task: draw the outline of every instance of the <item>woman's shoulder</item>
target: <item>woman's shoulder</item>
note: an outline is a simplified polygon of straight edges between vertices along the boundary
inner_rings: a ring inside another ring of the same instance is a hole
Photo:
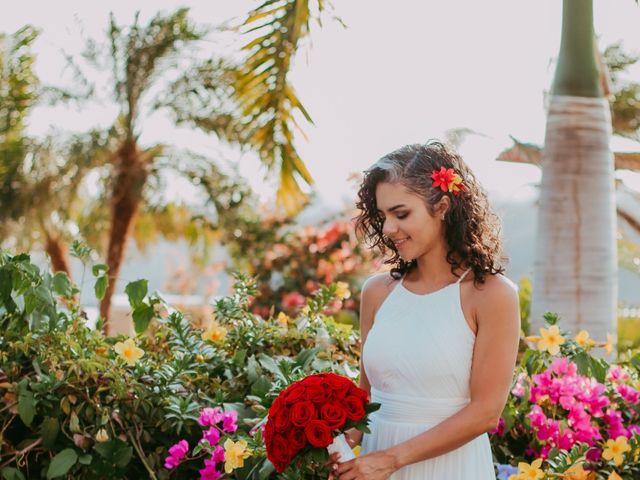
[[[399,280],[393,278],[389,272],[378,272],[368,277],[363,284],[361,293],[362,301],[375,301],[385,297],[397,284]]]
[[[519,302],[518,297],[518,285],[503,274],[486,275],[483,283],[469,282],[473,285],[472,292],[473,297],[478,301],[478,305],[494,305],[496,306],[510,304],[514,302]]]

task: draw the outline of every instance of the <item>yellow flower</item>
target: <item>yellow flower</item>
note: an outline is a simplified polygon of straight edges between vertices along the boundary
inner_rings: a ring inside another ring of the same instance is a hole
[[[345,282],[337,282],[336,287],[336,296],[341,300],[347,299],[350,298],[351,294],[348,284]]]
[[[284,313],[285,312],[280,312],[277,317],[276,319],[277,321],[282,327],[287,328],[289,320],[290,320],[289,316]]]
[[[302,308],[301,313],[301,314],[305,316],[309,316],[311,312],[310,307],[307,305],[306,305]]]
[[[228,438],[224,444],[225,454],[225,472],[230,473],[235,469],[244,467],[244,459],[249,457],[252,453],[246,449],[247,443],[244,439],[237,442],[234,442]]]
[[[135,341],[130,338],[123,342],[117,342],[114,347],[114,349],[119,356],[129,365],[133,365],[144,355],[144,351],[141,348],[137,347]]]
[[[611,334],[607,334],[607,340],[605,344],[603,346],[607,355],[611,355],[611,354],[613,350],[613,337]]]
[[[520,480],[539,480],[544,478],[544,472],[540,468],[542,463],[542,459],[538,459],[529,464],[523,462],[519,462],[518,467],[519,471],[516,477]]]
[[[589,338],[589,334],[586,330],[582,330],[576,335],[575,340],[581,347],[586,349],[587,348],[594,346],[595,343],[593,339]]]
[[[544,351],[548,351],[551,355],[555,355],[559,353],[560,347],[565,341],[564,337],[560,333],[558,325],[553,325],[548,329],[540,328],[541,338],[538,342],[537,346],[539,350]]]
[[[609,476],[607,480],[622,480],[622,479],[614,470]]]
[[[208,327],[202,334],[202,339],[210,341],[214,343],[218,343],[222,342],[225,337],[227,333],[227,329],[219,324],[217,321],[213,321]]]
[[[530,342],[531,342],[535,343],[539,341],[541,337],[539,336],[528,336],[524,337],[525,341]]]
[[[361,447],[360,445],[356,445],[352,450],[353,450],[354,454],[356,457],[360,456],[361,452]]]
[[[109,441],[109,436],[105,429],[104,428],[99,430],[95,436],[95,440],[100,443],[106,442]]]
[[[615,465],[618,466],[623,463],[623,457],[624,453],[630,451],[630,447],[628,443],[627,438],[623,436],[618,436],[616,440],[610,439],[606,441],[606,447],[601,456],[607,460],[613,460]]]
[[[565,472],[562,476],[565,480],[589,480],[593,476],[592,472],[584,470],[582,462],[573,465],[567,470]]]

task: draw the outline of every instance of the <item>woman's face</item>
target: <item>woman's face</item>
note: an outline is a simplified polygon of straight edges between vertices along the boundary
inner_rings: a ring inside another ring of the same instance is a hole
[[[436,206],[435,216],[430,214],[422,198],[411,192],[402,184],[396,183],[380,182],[376,189],[376,200],[378,211],[384,221],[383,232],[394,244],[400,256],[406,261],[415,259],[430,251],[444,241],[444,223],[441,218],[447,207],[446,203]]]

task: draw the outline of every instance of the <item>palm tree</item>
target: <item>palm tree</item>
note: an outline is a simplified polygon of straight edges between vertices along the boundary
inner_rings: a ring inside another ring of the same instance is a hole
[[[638,61],[640,57],[629,55],[623,51],[620,44],[613,44],[606,48],[604,54],[596,56],[600,72],[600,83],[603,91],[610,100],[613,134],[635,140],[640,140],[640,108],[637,103],[640,96],[640,84],[622,81],[619,74]],[[640,212],[637,207],[640,203],[640,195],[626,186],[618,180],[615,184],[616,190],[616,209],[619,232],[618,246],[619,264],[634,271],[638,269],[634,262],[638,248],[632,240],[626,238],[625,232],[640,234]],[[512,137],[513,145],[499,154],[497,160],[518,163],[528,163],[542,167],[542,146],[520,141]],[[614,169],[619,170],[630,170],[640,172],[640,152],[614,152]]]
[[[617,271],[615,231],[614,180],[614,158],[609,146],[611,131],[611,117],[600,81],[594,43],[592,0],[563,0],[563,19],[560,52],[550,98],[544,148],[542,154],[542,177],[534,274],[534,286],[532,304],[532,325],[541,327],[543,313],[549,311],[559,312],[568,328],[574,332],[585,329],[595,338],[604,339],[607,334],[616,332]]]
[[[241,62],[209,61],[201,65],[174,84],[168,102],[173,106],[177,122],[188,122],[207,132],[216,134],[220,138],[257,152],[269,172],[277,172],[280,181],[276,197],[278,203],[290,215],[297,213],[308,201],[308,195],[303,191],[302,184],[312,185],[313,179],[296,149],[294,135],[296,131],[304,137],[301,122],[314,123],[304,107],[288,77],[296,53],[310,32],[312,20],[320,23],[325,11],[325,3],[321,0],[286,0],[277,2],[263,0],[235,30],[250,38],[242,48],[245,54]],[[198,79],[195,86],[192,79]]]

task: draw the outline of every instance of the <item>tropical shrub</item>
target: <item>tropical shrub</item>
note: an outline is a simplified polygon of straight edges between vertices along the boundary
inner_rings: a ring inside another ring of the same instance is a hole
[[[583,330],[572,340],[567,333],[560,330],[557,315],[547,314],[545,318],[549,327],[540,329],[540,336],[525,338],[535,347],[526,349],[519,362],[510,395],[499,424],[491,438],[495,457],[499,463],[502,478],[565,478],[578,479],[639,478],[640,472],[640,381],[638,374],[640,354],[633,355],[627,362],[612,364],[589,353],[595,348],[603,348],[610,354],[612,347],[611,337],[605,342],[596,342]]]
[[[272,401],[271,390],[277,391],[295,378],[321,371],[332,371],[355,378],[357,337],[350,325],[342,325],[322,313],[340,292],[335,284],[320,287],[295,319],[284,315],[265,319],[249,312],[249,299],[256,294],[255,285],[245,276],[237,275],[234,294],[216,301],[215,316],[204,331],[194,329],[188,319],[165,304],[159,296],[147,292],[146,280],[135,281],[126,287],[138,333],[137,338],[109,337],[87,327],[85,315],[76,300],[79,292],[63,273],[41,272],[25,254],[14,256],[0,251],[0,383],[1,472],[4,478],[194,478],[210,454],[214,460],[216,449],[201,448],[193,456],[182,460],[183,440],[191,446],[199,445],[207,431],[198,420],[206,408],[219,408],[237,421],[237,430],[225,433],[234,446],[244,442],[252,455],[235,464],[230,477],[241,479],[264,479],[274,475],[272,466],[266,459],[259,425]],[[104,292],[106,279],[104,265],[93,266],[98,296]],[[180,468],[165,469],[172,456]]]
[[[322,285],[328,285],[334,282],[345,282],[352,293],[351,297],[332,302],[327,313],[336,315],[341,309],[346,312],[339,317],[352,321],[356,327],[360,288],[364,277],[378,270],[380,263],[356,238],[352,223],[345,220],[331,221],[321,227],[310,226],[296,227],[284,219],[271,215],[254,222],[246,222],[239,232],[239,236],[229,248],[235,262],[234,267],[240,268],[256,278],[259,294],[253,301],[251,308],[253,312],[266,318],[276,312],[283,312],[290,315],[295,313],[305,304],[305,296],[312,294]]]

